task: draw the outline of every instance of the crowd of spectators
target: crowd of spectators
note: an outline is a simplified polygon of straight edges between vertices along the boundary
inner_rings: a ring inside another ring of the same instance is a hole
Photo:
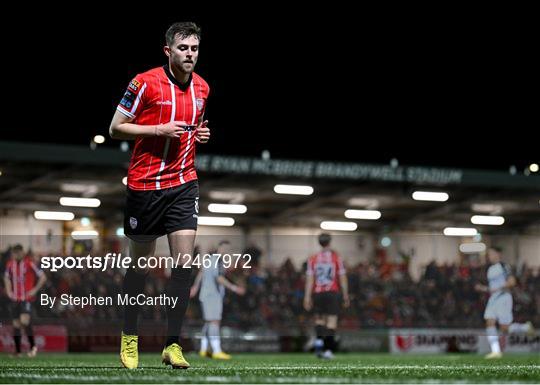
[[[458,264],[438,264],[433,261],[426,266],[418,281],[414,281],[409,274],[408,259],[402,258],[398,264],[390,262],[380,255],[369,262],[361,262],[347,268],[351,305],[348,309],[343,309],[340,320],[341,328],[362,330],[378,328],[425,327],[482,328],[486,295],[473,290],[476,283],[485,283],[487,266],[469,263],[465,258]],[[262,267],[262,258],[255,261],[251,269],[240,269],[226,271],[229,279],[247,288],[246,296],[239,296],[229,292],[225,297],[223,324],[245,330],[264,328],[286,333],[301,332],[309,326],[309,316],[302,307],[305,278],[305,265],[297,268],[289,258],[279,267]],[[63,269],[55,273],[47,272],[48,281],[43,291],[49,295],[58,297],[62,294],[70,294],[74,296],[115,296],[122,291],[122,272],[112,268],[104,272],[90,269],[76,270]],[[540,269],[521,265],[515,273],[518,283],[513,290],[514,304],[515,321],[532,321],[534,325],[540,326]],[[83,308],[72,306],[63,306],[58,303],[51,309],[44,306],[34,306],[38,321],[63,320],[90,328],[97,321],[121,323],[122,308],[118,306],[87,306]],[[164,292],[167,279],[165,272],[158,270],[150,273],[145,290],[147,295],[156,296]],[[165,318],[165,309],[161,306],[144,306],[140,315],[144,320],[162,322]],[[187,325],[197,326],[202,321],[199,304],[196,298],[191,300],[187,315]],[[0,294],[0,314],[7,319],[8,300],[2,287]],[[4,266],[8,253],[3,253],[0,269]]]

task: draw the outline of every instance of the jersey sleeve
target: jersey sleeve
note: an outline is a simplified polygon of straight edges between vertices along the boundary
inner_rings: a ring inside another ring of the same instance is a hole
[[[503,271],[506,279],[513,275],[512,269],[510,265],[505,263],[500,264],[502,265]]]
[[[28,262],[30,267],[36,275],[38,277],[42,276],[44,274],[42,270],[38,267],[34,261],[30,261]]]
[[[117,105],[117,110],[126,116],[130,118],[136,118],[139,113],[143,110],[146,103],[147,97],[147,84],[142,76],[138,75],[130,82],[118,106]]]
[[[226,270],[222,261],[222,259],[219,259],[217,263],[217,275],[220,276],[225,276]]]

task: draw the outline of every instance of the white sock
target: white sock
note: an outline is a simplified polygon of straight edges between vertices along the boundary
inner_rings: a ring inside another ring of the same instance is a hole
[[[222,351],[221,348],[220,329],[219,326],[218,326],[214,324],[210,324],[209,327],[209,336],[210,344],[212,348],[212,353],[219,353]]]
[[[490,345],[492,353],[499,353],[501,352],[498,333],[497,334],[497,329],[494,327],[489,327],[487,328],[486,329],[487,335],[487,339]]]
[[[221,351],[220,337],[218,336],[211,336],[210,339],[210,343],[212,347],[212,353],[220,353]]]
[[[525,333],[529,331],[529,324],[527,323],[511,323],[513,324],[509,325],[509,333]]]
[[[208,328],[208,324],[206,322],[203,327],[201,332],[202,334],[200,347],[200,351],[204,351],[204,352],[208,351],[208,343],[209,343],[207,335]]]
[[[209,342],[207,337],[205,336],[204,335],[201,339],[200,347],[200,351],[204,351],[204,352],[208,351],[208,344]]]

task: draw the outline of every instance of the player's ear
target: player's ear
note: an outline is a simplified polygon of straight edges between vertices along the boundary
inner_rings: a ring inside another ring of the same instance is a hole
[[[166,56],[169,57],[170,57],[170,47],[166,45],[166,46],[163,47],[163,50]]]

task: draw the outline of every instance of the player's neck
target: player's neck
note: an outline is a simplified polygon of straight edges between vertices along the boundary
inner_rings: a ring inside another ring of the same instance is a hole
[[[174,77],[179,83],[184,84],[188,82],[190,78],[191,74],[189,73],[183,72],[177,69],[170,65],[170,62],[169,65],[169,70]]]

